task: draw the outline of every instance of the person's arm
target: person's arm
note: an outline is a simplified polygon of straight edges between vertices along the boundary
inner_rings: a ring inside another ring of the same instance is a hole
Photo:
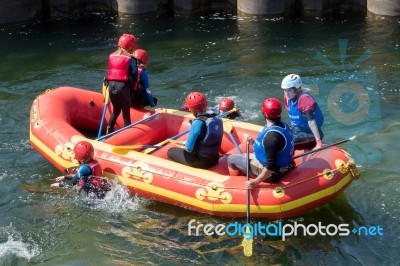
[[[60,176],[55,179],[58,183],[59,182],[62,180],[67,179],[69,180],[72,179],[75,175],[76,174],[74,174],[70,175]]]
[[[318,126],[316,122],[313,114],[314,114],[316,103],[313,98],[306,94],[304,94],[299,97],[299,102],[298,107],[302,114],[303,113],[307,118],[309,127],[317,143],[316,147],[314,148],[320,148],[322,144],[321,137],[320,135]]]
[[[185,147],[186,151],[191,152],[194,150],[197,140],[201,132],[201,128],[202,128],[204,122],[199,119],[197,119],[192,122],[191,127],[189,133],[188,139],[185,144]]]
[[[68,179],[69,180],[74,178],[76,176],[74,175],[66,175],[64,176],[60,176],[55,178],[55,180],[56,182],[51,184],[50,186],[53,187],[60,187],[60,182],[65,179]]]
[[[270,170],[264,167],[262,171],[256,178],[245,182],[245,187],[246,189],[250,189],[255,187],[259,185],[262,182],[266,180],[272,176],[273,171]]]
[[[308,124],[313,134],[316,141],[316,145],[315,148],[320,148],[322,145],[322,143],[319,130],[316,122],[315,119],[311,119],[313,120],[308,120]]]
[[[140,77],[142,84],[143,85],[145,90],[144,91],[146,97],[152,108],[156,106],[155,105],[153,97],[151,93],[150,87],[148,74],[146,69],[143,69],[141,73],[141,77]]]

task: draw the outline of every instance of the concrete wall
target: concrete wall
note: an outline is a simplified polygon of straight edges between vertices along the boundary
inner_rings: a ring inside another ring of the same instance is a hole
[[[168,13],[181,12],[191,12],[204,11],[212,9],[227,10],[236,10],[240,13],[252,15],[306,16],[332,13],[344,10],[349,10],[355,12],[365,12],[369,11],[375,14],[391,16],[400,16],[400,0],[289,0],[0,0],[0,24],[19,23],[35,19],[42,20],[58,17],[68,16],[78,12],[91,11],[107,11],[128,14],[142,14],[150,12],[164,12]]]
[[[246,0],[237,0],[237,11],[247,14],[262,15],[280,15],[284,14],[292,9],[294,12],[296,0],[254,0],[250,1]]]
[[[386,1],[378,0],[368,0],[367,3],[368,10],[373,13],[378,15],[395,16],[400,16],[400,1],[398,0],[384,0]]]
[[[0,0],[0,24],[4,24],[20,22],[32,19],[41,16],[42,8],[42,0]]]

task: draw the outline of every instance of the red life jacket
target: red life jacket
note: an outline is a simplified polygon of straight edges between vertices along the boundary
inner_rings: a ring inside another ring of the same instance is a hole
[[[91,189],[95,191],[100,190],[109,190],[109,184],[110,184],[106,178],[99,176],[91,176],[89,180],[91,187]],[[85,181],[82,179],[80,180],[79,181],[79,187],[83,187],[85,185]]]
[[[143,68],[144,67],[138,67],[137,75],[137,79],[133,87],[133,91],[136,91],[139,87],[141,81],[140,79]]]
[[[124,81],[124,82],[128,81],[129,77],[129,66],[131,58],[132,57],[125,54],[118,54],[115,52],[109,55],[108,66],[109,69],[106,76],[106,79],[112,81]]]
[[[92,172],[93,175],[96,176],[100,176],[102,175],[102,171],[101,167],[99,163],[96,159],[91,160],[88,164],[87,162],[86,165],[87,165],[91,168]]]

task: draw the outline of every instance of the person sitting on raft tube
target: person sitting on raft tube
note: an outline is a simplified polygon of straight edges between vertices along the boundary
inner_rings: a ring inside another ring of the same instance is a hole
[[[217,106],[213,107],[210,108],[211,111],[221,114],[234,108],[235,108],[235,104],[233,100],[229,98],[225,97],[226,98],[222,98]],[[230,113],[226,116],[228,119],[234,119],[240,116],[240,115],[239,111],[235,110],[237,111]],[[186,105],[186,103],[185,103],[178,109],[181,111],[189,111],[189,110]]]
[[[300,76],[296,74],[289,74],[282,80],[281,87],[284,92],[284,101],[286,109],[287,109],[291,124],[291,131],[295,140],[295,149],[305,149],[314,147],[319,149],[322,145],[323,133],[321,129],[324,121],[324,117],[319,106],[313,97],[308,93],[302,91],[302,80]]]
[[[130,96],[131,90],[137,78],[137,64],[136,60],[132,55],[137,46],[137,41],[133,34],[123,34],[118,41],[118,49],[114,52],[110,54],[108,61],[108,71],[105,79],[105,83],[108,84],[108,91],[113,108],[113,112],[110,118],[107,129],[107,133],[112,133],[117,119],[121,112],[123,117],[125,127],[131,124],[130,112],[131,100]]]
[[[134,107],[142,107],[150,105],[151,109],[154,111],[157,104],[157,98],[153,97],[151,93],[148,72],[146,66],[148,62],[149,57],[147,51],[140,49],[136,49],[132,55],[137,59],[138,65],[137,80],[134,85],[131,91],[131,105]]]
[[[275,98],[266,98],[262,104],[261,110],[266,121],[266,125],[257,137],[253,145],[254,153],[250,153],[249,157],[250,161],[250,174],[256,178],[245,182],[245,188],[250,189],[255,187],[264,181],[274,183],[279,182],[287,171],[294,167],[293,156],[294,148],[294,141],[289,126],[285,122],[281,121],[281,115],[282,109],[280,101]],[[233,154],[228,157],[228,165],[230,175],[235,176],[246,173],[247,165],[245,154]]]
[[[196,118],[196,119],[192,121],[187,141],[185,143],[185,148],[183,149],[175,147],[168,149],[168,155],[169,159],[192,167],[206,169],[211,167],[218,163],[219,157],[219,152],[222,141],[223,133],[223,124],[221,119],[217,117],[215,113],[206,112],[208,106],[206,98],[201,92],[191,92],[186,98],[185,103],[189,110]]]

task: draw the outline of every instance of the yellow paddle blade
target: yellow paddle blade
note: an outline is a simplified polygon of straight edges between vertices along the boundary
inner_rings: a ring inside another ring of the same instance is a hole
[[[110,87],[103,82],[102,91],[103,96],[105,100],[105,103],[108,104],[110,100],[109,95],[109,91],[108,88]]]
[[[185,148],[185,144],[183,142],[172,139],[169,139],[167,140],[176,146],[180,148]]]
[[[248,256],[252,256],[253,250],[253,236],[251,239],[247,240],[247,236],[245,235],[244,234],[244,238],[242,242],[242,245],[244,249],[244,255],[250,257]],[[250,228],[248,227],[246,227],[246,233],[251,233]]]
[[[237,111],[237,109],[235,107],[231,109],[229,111],[230,114]]]
[[[119,153],[131,150],[139,151],[140,150],[143,148],[143,145],[127,145],[125,146],[116,146],[112,148],[112,151],[116,153]]]
[[[228,134],[231,133],[232,129],[233,129],[233,125],[232,125],[231,121],[230,121],[227,119],[223,119],[223,126],[224,132],[227,132]]]

